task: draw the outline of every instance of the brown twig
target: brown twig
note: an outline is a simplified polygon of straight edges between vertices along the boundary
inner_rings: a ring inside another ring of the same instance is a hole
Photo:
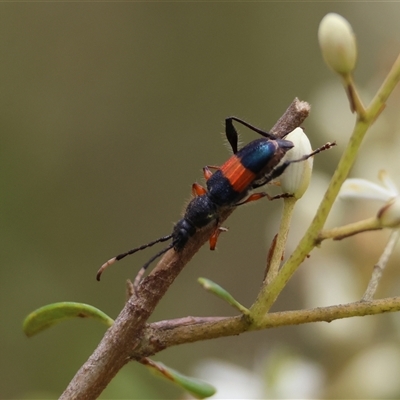
[[[280,138],[286,135],[296,128],[300,126],[308,116],[310,112],[310,104],[304,101],[301,101],[296,97],[285,112],[277,122],[271,129],[270,132]]]
[[[213,225],[196,232],[182,251],[178,253],[173,250],[168,251],[149,275],[141,284],[136,292],[127,302],[113,325],[107,332],[94,352],[76,374],[60,398],[64,400],[78,399],[83,400],[96,399],[120,369],[133,358],[137,359],[142,358],[134,349],[141,343],[146,327],[146,322],[169,287],[187,263],[209,238],[215,228]],[[307,103],[300,101],[296,98],[276,124],[271,131],[279,137],[283,136],[300,125],[308,115],[310,107]],[[234,208],[222,212],[219,223],[222,223],[233,212]],[[227,334],[233,335],[239,332],[231,325],[225,328]],[[244,329],[243,320],[239,320],[239,328]],[[186,341],[191,343],[190,331]]]
[[[395,246],[399,239],[399,230],[393,230],[391,234],[390,238],[377,264],[375,264],[373,268],[373,272],[369,283],[367,288],[362,298],[362,301],[369,301],[373,300],[373,296],[374,296],[381,278],[384,270],[389,260],[389,259],[393,252]]]
[[[359,316],[373,315],[388,312],[400,312],[400,297],[393,297],[384,299],[365,301],[361,300],[356,302],[312,309],[278,312],[266,314],[261,324],[251,327],[243,316],[229,317],[192,317],[156,322],[151,324],[146,327],[141,343],[132,352],[132,358],[138,360],[142,357],[147,357],[173,346],[194,342],[241,334],[251,329],[260,330],[292,325],[297,325],[316,322],[330,322],[334,320]]]

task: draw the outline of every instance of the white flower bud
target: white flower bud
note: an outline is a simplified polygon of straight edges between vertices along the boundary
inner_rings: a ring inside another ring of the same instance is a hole
[[[328,66],[341,75],[348,75],[355,67],[357,55],[357,48],[355,36],[351,26],[347,20],[341,16],[335,13],[329,13],[320,22],[318,33],[318,38],[323,57]]]
[[[400,225],[400,197],[396,196],[384,205],[379,211],[377,216],[380,221],[384,227],[395,228]]]
[[[280,178],[281,187],[283,192],[291,194],[297,199],[301,198],[309,186],[312,170],[313,162],[313,158],[311,157],[304,161],[293,163],[287,168]],[[282,161],[288,161],[297,160],[313,151],[309,140],[302,128],[297,128],[284,138],[294,143],[294,148],[287,152]]]

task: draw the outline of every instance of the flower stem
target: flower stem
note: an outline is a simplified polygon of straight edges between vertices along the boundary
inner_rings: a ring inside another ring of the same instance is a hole
[[[322,230],[319,234],[317,239],[317,244],[320,244],[322,241],[327,239],[340,240],[359,233],[373,230],[377,230],[382,229],[382,225],[379,219],[374,217],[359,221],[339,227],[327,230]]]
[[[294,197],[290,197],[288,198],[284,198],[284,204],[280,226],[275,245],[268,272],[263,284],[264,285],[268,285],[278,274],[282,259],[284,256],[284,252],[290,227],[290,224],[294,209],[297,199]]]

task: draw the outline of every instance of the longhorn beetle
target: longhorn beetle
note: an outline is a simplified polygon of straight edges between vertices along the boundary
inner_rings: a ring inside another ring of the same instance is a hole
[[[289,196],[285,194],[271,197],[265,192],[258,192],[250,194],[251,191],[262,186],[280,176],[290,164],[303,161],[318,153],[335,145],[335,143],[328,143],[312,152],[301,157],[301,158],[280,163],[285,154],[295,146],[292,142],[276,136],[253,126],[242,120],[233,116],[225,119],[225,133],[228,141],[233,151],[233,155],[220,167],[208,166],[204,167],[203,171],[206,182],[206,189],[197,183],[192,184],[192,192],[194,197],[189,203],[181,220],[176,223],[171,234],[162,237],[151,242],[118,255],[112,258],[102,265],[97,274],[97,280],[100,280],[101,275],[107,267],[127,256],[161,242],[172,239],[171,243],[148,260],[142,267],[135,279],[134,285],[136,289],[145,271],[152,262],[172,248],[177,252],[182,251],[189,239],[194,235],[197,230],[206,226],[211,223],[215,224],[215,229],[209,240],[211,250],[215,249],[218,237],[223,228],[219,227],[219,215],[224,210],[266,197],[271,200],[277,198]],[[238,150],[238,134],[232,122],[235,121],[260,134],[262,138],[256,139]],[[216,169],[213,174],[209,168]]]

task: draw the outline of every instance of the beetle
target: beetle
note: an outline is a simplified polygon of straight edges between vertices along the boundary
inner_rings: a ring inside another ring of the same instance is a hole
[[[280,162],[287,152],[295,146],[292,142],[276,136],[260,129],[236,117],[231,116],[225,119],[225,134],[234,154],[220,167],[212,166],[203,167],[203,171],[206,182],[205,188],[197,183],[192,184],[193,199],[187,205],[183,218],[175,224],[171,234],[162,237],[151,242],[120,254],[104,263],[97,272],[97,280],[100,280],[101,275],[107,267],[127,256],[162,242],[172,239],[170,244],[150,258],[142,267],[135,280],[133,287],[137,287],[145,271],[152,262],[172,248],[177,252],[182,251],[189,239],[200,229],[212,223],[215,224],[215,229],[209,240],[211,250],[215,249],[219,233],[225,229],[219,226],[219,217],[222,211],[266,197],[271,200],[277,198],[290,196],[285,194],[272,197],[264,192],[249,193],[252,191],[268,183],[280,176],[290,164],[304,161],[323,150],[335,145],[329,143],[298,159]],[[238,150],[238,134],[232,122],[235,121],[260,134],[262,138],[256,139]],[[215,169],[214,174],[210,169]]]

